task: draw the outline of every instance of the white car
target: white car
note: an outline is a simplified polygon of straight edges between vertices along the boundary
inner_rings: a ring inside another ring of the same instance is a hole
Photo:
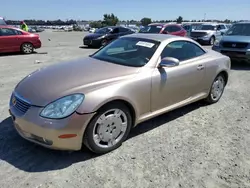
[[[97,28],[92,28],[88,31],[91,33],[94,33],[96,29]]]

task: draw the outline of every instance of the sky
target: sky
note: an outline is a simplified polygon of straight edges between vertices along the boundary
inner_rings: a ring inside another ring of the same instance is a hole
[[[96,20],[102,20],[105,13],[113,13],[121,20],[139,20],[144,17],[148,17],[154,20],[171,20],[175,19],[179,16],[182,16],[184,20],[201,19],[217,19],[222,20],[226,19],[235,20],[250,20],[250,0],[188,0],[122,0],[40,0],[8,0],[0,4],[0,16],[4,17],[8,20],[15,19],[15,20],[34,19],[51,20],[58,19],[67,20],[65,19]]]

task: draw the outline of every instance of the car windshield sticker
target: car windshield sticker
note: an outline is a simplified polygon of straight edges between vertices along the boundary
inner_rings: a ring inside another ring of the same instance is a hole
[[[140,41],[136,43],[136,45],[145,47],[152,48],[154,45],[154,43],[147,42],[141,41]]]
[[[162,28],[162,26],[158,26],[155,28]]]

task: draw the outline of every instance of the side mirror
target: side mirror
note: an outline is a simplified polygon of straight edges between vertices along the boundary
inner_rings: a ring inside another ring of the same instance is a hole
[[[171,57],[166,57],[162,59],[158,67],[158,68],[169,67],[174,67],[179,65],[179,60],[175,58]]]

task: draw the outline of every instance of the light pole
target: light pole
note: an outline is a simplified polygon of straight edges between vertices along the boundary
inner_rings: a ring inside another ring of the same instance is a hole
[[[206,21],[206,13],[204,13],[204,21]]]

